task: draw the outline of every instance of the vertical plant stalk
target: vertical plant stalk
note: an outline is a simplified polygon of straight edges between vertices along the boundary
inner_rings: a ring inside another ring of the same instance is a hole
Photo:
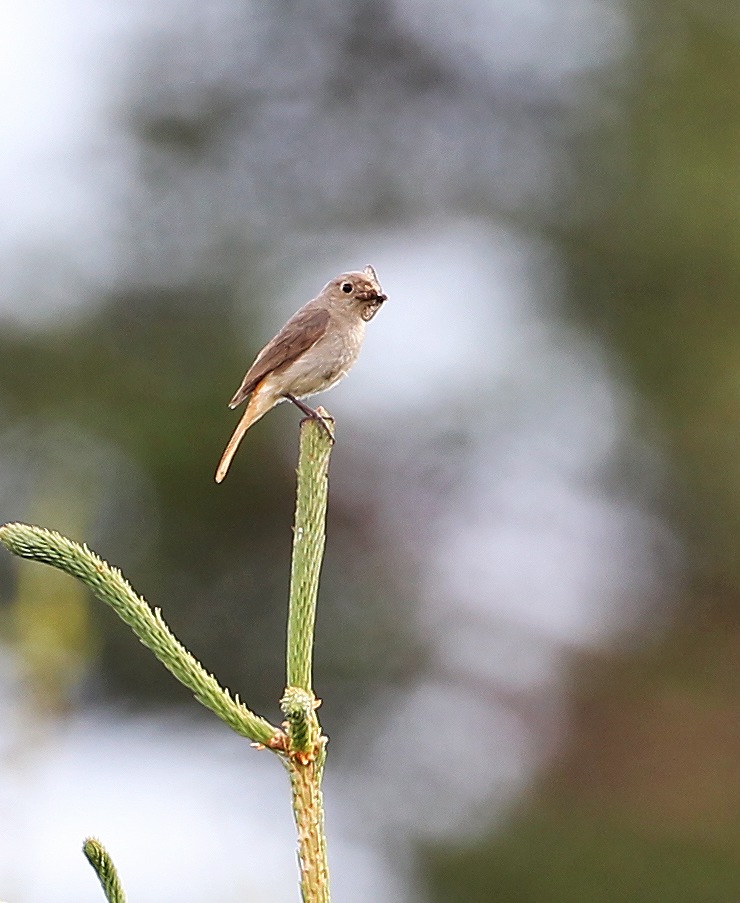
[[[328,491],[328,471],[332,440],[318,422],[307,419],[301,423],[288,623],[286,668],[287,684],[281,705],[286,718],[287,738],[287,765],[290,777],[294,813],[298,835],[298,853],[302,899],[306,903],[329,903],[330,898],[321,783],[325,753],[325,742],[316,713],[319,703],[312,690],[312,665],[317,596],[325,542],[325,527]],[[323,408],[318,408],[320,415],[329,417]]]
[[[297,472],[297,490],[287,634],[287,687],[296,687],[311,693],[314,631],[319,580],[325,544],[325,526],[328,491],[328,470],[332,444],[325,430],[317,422],[307,419],[301,422],[299,456]],[[319,407],[318,412],[328,417],[324,409]]]
[[[302,899],[306,903],[330,903],[328,864],[324,825],[323,802],[321,790],[321,764],[317,759],[304,763],[292,757],[289,768],[294,813],[298,835],[298,858]]]

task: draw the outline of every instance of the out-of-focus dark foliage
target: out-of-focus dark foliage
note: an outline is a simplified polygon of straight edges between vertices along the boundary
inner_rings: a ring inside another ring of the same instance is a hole
[[[652,903],[657,900],[693,903],[698,899],[732,899],[736,892],[740,860],[732,850],[719,851],[710,844],[685,839],[666,832],[639,829],[617,817],[590,809],[576,810],[569,803],[566,807],[541,810],[524,822],[512,824],[477,855],[474,851],[445,851],[432,864],[430,880],[431,899],[442,902],[464,900],[468,903],[488,903],[498,898],[511,903],[571,903],[575,900],[597,900],[607,903]]]
[[[740,620],[733,595],[714,594],[663,645],[621,662],[586,660],[577,671],[571,740],[524,809],[505,821],[503,828],[484,841],[464,848],[429,851],[430,897],[439,901],[536,900],[545,903],[576,900],[641,901],[733,900],[740,880],[740,825],[737,818],[740,796],[737,768],[740,752],[736,713],[740,682],[738,643]]]
[[[736,99],[740,83],[738,18],[732,4],[654,4],[633,7],[636,40],[629,79],[622,96],[625,112],[616,139],[622,150],[620,192],[611,204],[583,228],[565,230],[564,238],[573,277],[573,301],[579,314],[598,327],[629,364],[631,376],[646,398],[645,427],[654,436],[663,435],[677,470],[674,497],[675,513],[695,544],[696,559],[707,572],[718,571],[738,586],[740,519],[740,397],[737,390],[740,371],[740,287],[738,157],[740,115]]]
[[[740,395],[740,214],[738,182],[740,143],[740,20],[733,4],[650,4],[631,7],[636,41],[622,98],[626,115],[604,139],[620,146],[620,191],[612,204],[575,229],[567,224],[559,230],[571,272],[573,314],[591,323],[620,354],[643,398],[642,429],[665,448],[674,466],[671,512],[691,547],[693,590],[682,598],[683,623],[653,650],[621,662],[588,663],[575,683],[574,729],[560,764],[545,775],[530,803],[489,840],[457,851],[436,849],[428,860],[430,896],[437,901],[660,901],[734,900],[740,888],[740,733],[737,729],[737,702],[740,692]],[[592,168],[612,158],[613,147],[596,156]]]

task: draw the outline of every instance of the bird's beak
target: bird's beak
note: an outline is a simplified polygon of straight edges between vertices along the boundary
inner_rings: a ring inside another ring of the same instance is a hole
[[[387,300],[387,295],[374,289],[368,289],[367,291],[360,293],[358,292],[356,296],[359,300],[371,303],[378,306]]]
[[[362,299],[365,303],[361,312],[361,318],[367,322],[372,319],[379,309],[384,301],[387,300],[387,296],[381,292],[373,290],[368,290]]]

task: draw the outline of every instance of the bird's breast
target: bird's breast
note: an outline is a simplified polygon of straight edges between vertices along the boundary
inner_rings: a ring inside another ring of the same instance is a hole
[[[286,390],[300,397],[312,395],[332,387],[346,375],[358,357],[364,335],[364,322],[358,318],[357,322],[331,321],[324,335],[285,371],[284,376],[291,386]]]

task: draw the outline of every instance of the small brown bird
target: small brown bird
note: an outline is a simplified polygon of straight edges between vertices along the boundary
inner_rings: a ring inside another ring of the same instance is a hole
[[[346,375],[359,355],[367,322],[371,320],[387,297],[382,291],[373,267],[368,265],[361,271],[344,273],[329,281],[317,296],[306,304],[291,317],[279,332],[259,353],[229,404],[234,409],[251,395],[248,405],[223,454],[215,475],[216,482],[220,483],[225,477],[233,457],[246,431],[271,408],[286,400],[296,404],[306,415],[318,420],[329,433],[329,429],[323,417],[300,400],[331,388]]]

